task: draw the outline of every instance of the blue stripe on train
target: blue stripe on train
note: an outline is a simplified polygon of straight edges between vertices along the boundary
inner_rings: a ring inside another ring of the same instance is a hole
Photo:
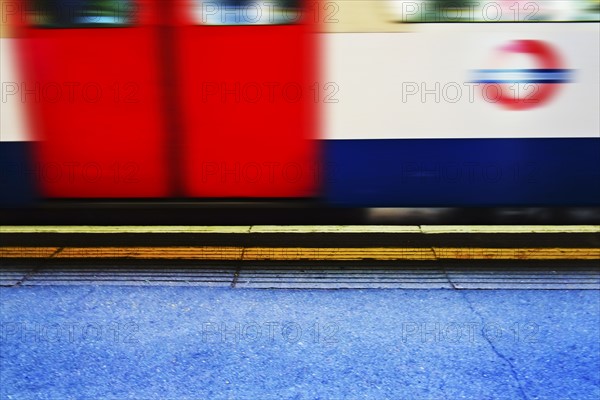
[[[0,206],[4,207],[23,206],[29,205],[34,201],[36,192],[34,188],[35,176],[30,157],[31,151],[31,142],[0,142]]]
[[[600,206],[600,138],[528,138],[524,139],[391,139],[325,140],[326,169],[324,187],[326,200],[333,205],[388,207],[420,206]]]

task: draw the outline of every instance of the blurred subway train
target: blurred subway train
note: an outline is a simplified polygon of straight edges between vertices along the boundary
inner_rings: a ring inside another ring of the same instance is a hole
[[[343,208],[396,208],[419,210],[495,210],[510,217],[512,210],[562,210],[559,214],[597,218],[600,199],[600,6],[599,0],[558,1],[382,0],[75,0],[39,1],[2,0],[1,43],[0,204],[4,210],[23,208],[34,210],[62,202],[161,204],[184,209],[192,202],[309,203],[327,211]]]

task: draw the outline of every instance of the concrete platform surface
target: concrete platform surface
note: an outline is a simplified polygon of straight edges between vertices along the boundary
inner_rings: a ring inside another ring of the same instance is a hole
[[[271,290],[173,286],[17,286],[0,288],[0,399],[163,399],[479,399],[600,399],[600,292],[596,290],[357,290]]]

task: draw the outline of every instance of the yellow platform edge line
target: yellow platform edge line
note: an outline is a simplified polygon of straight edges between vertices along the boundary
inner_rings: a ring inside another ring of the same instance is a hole
[[[600,260],[600,248],[303,248],[253,247],[204,246],[200,247],[68,247],[64,248],[52,247],[0,247],[0,258],[47,258],[70,259],[80,258],[87,259],[162,259],[254,261],[261,260],[291,261],[298,260],[328,261],[343,260],[488,260]]]
[[[448,226],[426,225],[314,225],[310,226],[296,225],[285,226],[275,225],[207,226],[82,226],[10,226],[6,225],[0,227],[0,233],[7,234],[15,233],[22,234],[73,234],[77,233],[94,234],[119,234],[123,233],[138,234],[172,234],[176,233],[199,234],[247,234],[272,233],[301,234],[375,233],[452,234],[504,234],[537,233],[541,234],[558,233],[600,233],[600,225],[534,225],[506,226],[484,225],[452,225]]]

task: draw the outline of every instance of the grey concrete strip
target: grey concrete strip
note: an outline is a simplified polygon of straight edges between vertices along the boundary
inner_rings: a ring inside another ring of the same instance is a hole
[[[12,286],[17,284],[23,280],[27,274],[31,271],[30,269],[8,268],[0,268],[0,286]]]
[[[412,282],[387,282],[389,283],[368,281],[362,282],[325,282],[317,281],[295,282],[267,281],[245,281],[241,280],[236,284],[236,288],[253,289],[322,289],[329,290],[352,289],[424,289],[428,290],[435,289],[452,289],[452,286],[446,281],[424,283]]]
[[[174,285],[193,286],[277,289],[439,289],[582,289],[596,290],[600,289],[600,269],[591,268],[551,270],[515,271],[458,268],[448,269],[435,269],[349,268],[262,269],[258,267],[248,268],[136,268],[116,266],[112,267],[68,268],[70,267],[40,269],[36,270],[15,268],[0,269],[0,285],[5,286],[92,285],[140,286],[170,286]]]
[[[600,290],[600,283],[552,283],[530,284],[518,282],[499,282],[495,283],[485,282],[470,283],[460,282],[454,282],[454,288],[462,290],[496,290],[503,289],[526,290]]]
[[[46,285],[79,285],[83,284],[114,285],[188,285],[212,287],[216,286],[227,287],[231,285],[235,273],[235,269],[136,269],[124,270],[120,268],[107,268],[73,269],[63,268],[61,269],[43,269],[31,275],[21,284],[25,286]]]
[[[411,269],[407,270],[395,269],[354,269],[350,270],[332,269],[286,270],[265,270],[253,268],[241,268],[235,287],[254,288],[293,288],[302,289],[306,288],[333,289],[359,288],[363,289],[392,288],[452,288],[442,270],[421,270]]]
[[[26,281],[22,286],[34,287],[43,286],[87,286],[91,285],[96,286],[156,286],[161,287],[182,286],[205,287],[217,287],[226,288],[231,286],[231,281],[202,281],[170,280],[166,281],[150,280],[130,280],[123,281],[105,280],[84,280],[74,281],[60,280],[52,281],[48,280],[40,281]]]

